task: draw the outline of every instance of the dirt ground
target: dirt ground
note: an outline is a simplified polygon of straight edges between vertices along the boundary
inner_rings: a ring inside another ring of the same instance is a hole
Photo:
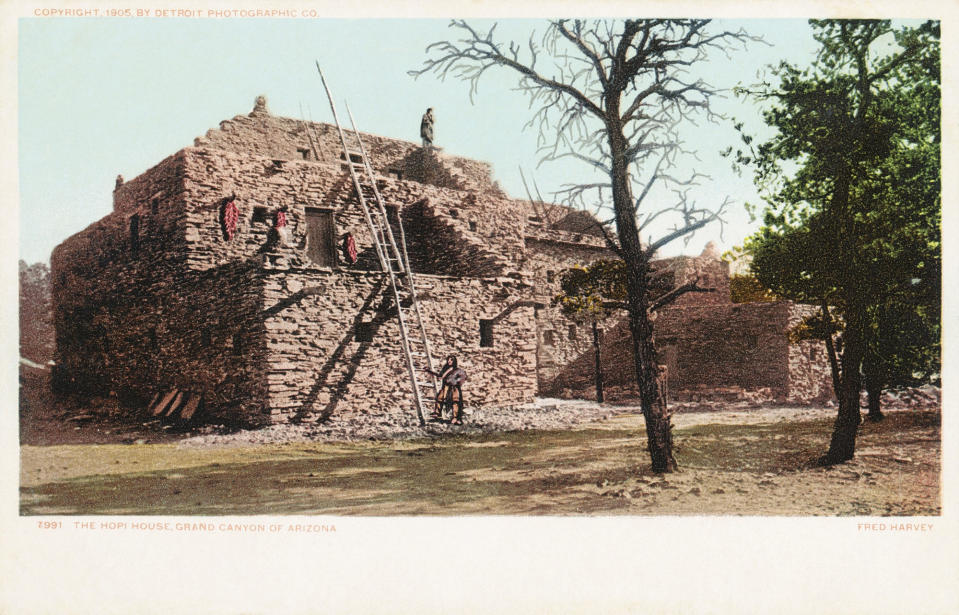
[[[433,425],[419,431],[407,425],[388,439],[344,441],[333,427],[303,427],[231,433],[180,433],[154,422],[121,421],[107,409],[47,406],[26,394],[21,409],[21,515],[76,514],[199,515],[250,514],[383,515],[900,515],[940,515],[940,413],[938,404],[897,404],[883,421],[862,423],[854,461],[826,469],[814,462],[827,448],[835,409],[829,408],[748,406],[729,404],[685,404],[674,407],[675,454],[682,471],[659,476],[650,472],[642,417],[636,407],[544,400],[528,407],[476,412],[464,428]]]

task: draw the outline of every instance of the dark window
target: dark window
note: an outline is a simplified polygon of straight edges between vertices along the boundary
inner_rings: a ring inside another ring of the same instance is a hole
[[[267,208],[263,206],[254,206],[252,215],[251,222],[255,224],[258,223],[268,223],[268,217]]]
[[[476,221],[469,221],[469,228],[471,232],[476,232],[477,230],[477,225]]]
[[[456,209],[449,209],[449,214],[452,218],[456,219],[459,215],[459,211]]]
[[[363,158],[362,154],[358,153],[350,153],[349,158],[352,163],[363,165]],[[345,161],[347,156],[343,153],[340,154],[340,159]]]
[[[385,208],[387,213],[387,217],[388,221],[392,224],[396,224],[398,220],[398,206],[394,205],[386,205]]]
[[[402,178],[402,172],[397,170],[391,170],[387,172],[389,176],[397,180],[401,180]]]
[[[548,270],[546,274],[547,282],[549,283],[553,283],[555,278],[555,271],[549,270]]]
[[[130,235],[130,248],[133,255],[137,254],[139,250],[140,244],[139,229],[140,231],[140,218],[139,214],[134,214],[130,219],[129,227]]]
[[[480,322],[480,347],[493,347],[493,320],[481,319]]]
[[[323,267],[333,267],[335,263],[335,229],[333,212],[329,210],[312,208],[306,208],[307,230],[307,256],[317,265]]]
[[[555,332],[552,330],[544,330],[543,335],[544,345],[551,346],[555,345]]]
[[[572,340],[576,339],[577,335],[577,330],[576,325],[572,324],[568,325],[568,336],[570,340]]]
[[[300,154],[303,160],[312,160],[311,150],[307,148],[298,148],[297,150]]]
[[[356,330],[354,338],[356,342],[373,342],[373,323],[369,322],[361,322],[356,325]]]
[[[811,360],[815,360],[816,358],[817,353],[817,349],[815,345],[810,345],[809,352],[809,359]]]

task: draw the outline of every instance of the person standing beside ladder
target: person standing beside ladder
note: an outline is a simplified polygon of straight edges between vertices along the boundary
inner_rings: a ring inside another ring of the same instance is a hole
[[[436,405],[432,415],[432,419],[441,419],[443,406],[448,405],[451,411],[451,418],[450,423],[455,425],[462,424],[461,415],[462,417],[463,403],[462,385],[466,378],[466,372],[457,366],[457,358],[453,355],[449,355],[442,369],[439,373],[430,370],[426,371],[441,379],[442,387],[436,398]]]
[[[421,121],[420,132],[424,148],[431,148],[433,143],[434,133],[433,127],[434,123],[433,108],[428,108],[423,116]]]

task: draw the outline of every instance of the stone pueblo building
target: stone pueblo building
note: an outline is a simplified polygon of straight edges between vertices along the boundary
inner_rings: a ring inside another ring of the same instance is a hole
[[[54,383],[59,391],[87,396],[115,394],[125,408],[171,417],[253,426],[294,421],[332,420],[359,412],[387,421],[412,416],[412,386],[403,361],[396,310],[347,170],[363,160],[358,152],[344,153],[335,126],[272,116],[261,97],[250,114],[233,118],[129,182],[118,178],[111,213],[65,241],[51,254],[52,288],[57,347]],[[469,406],[522,404],[539,395],[581,395],[593,382],[591,326],[565,318],[551,303],[564,268],[612,257],[593,218],[579,211],[510,198],[491,180],[491,166],[404,141],[363,134],[367,154],[396,231],[401,220],[418,297],[436,363],[452,353],[470,376],[463,393]],[[664,260],[679,282],[696,276],[717,292],[687,295],[657,316],[657,333],[671,391],[749,390],[772,399],[806,401],[829,394],[824,359],[811,344],[788,345],[784,331],[798,318],[799,308],[787,303],[734,305],[729,300],[727,265],[710,255]],[[625,385],[630,379],[626,328],[610,323],[603,339],[608,381]]]

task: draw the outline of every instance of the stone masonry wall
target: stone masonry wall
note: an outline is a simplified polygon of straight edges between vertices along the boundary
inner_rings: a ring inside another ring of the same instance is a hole
[[[821,402],[834,398],[831,370],[824,341],[803,341],[789,346],[788,364],[789,368],[789,392],[788,397],[790,401],[812,401]],[[790,308],[787,327],[792,328],[804,318],[818,311],[814,306],[793,304]]]
[[[175,216],[176,212],[168,211],[170,203],[179,198],[183,190],[183,152],[178,152],[162,161],[136,178],[118,185],[115,189],[113,199],[114,211],[127,214],[152,212],[156,206],[166,208],[165,217]]]
[[[732,390],[766,391],[766,398],[784,400],[790,397],[789,348],[785,332],[787,327],[791,304],[782,302],[675,307],[661,310],[654,323],[656,349],[659,363],[667,368],[669,393],[674,398],[694,393],[706,394]],[[604,383],[611,387],[635,388],[635,381],[629,329],[625,320],[620,320],[601,340]],[[593,383],[593,362],[591,351],[565,365],[553,381],[555,391],[588,389]]]
[[[173,388],[203,394],[210,418],[253,425],[356,413],[391,421],[397,413],[410,413],[412,396],[399,343],[398,327],[365,218],[360,211],[335,127],[270,116],[261,105],[250,114],[229,120],[137,178],[117,185],[113,213],[58,246],[52,257],[52,289],[58,349],[56,379],[60,390],[117,395],[132,406]],[[536,394],[564,394],[593,386],[592,342],[590,325],[569,320],[551,305],[563,269],[613,256],[586,215],[568,208],[555,209],[561,220],[544,220],[530,203],[507,198],[491,179],[490,166],[392,139],[363,135],[384,201],[401,213],[419,290],[436,361],[453,352],[471,376],[464,390],[468,405],[521,403]],[[728,266],[706,252],[701,256],[655,261],[673,286],[695,279],[717,292],[689,294],[659,313],[655,325],[660,362],[668,368],[670,392],[735,389],[766,390],[770,397],[797,401],[830,397],[829,369],[820,343],[787,344],[785,332],[806,310],[786,303],[733,305],[729,300]],[[338,243],[347,231],[355,238],[360,260],[349,266],[338,249],[333,268],[319,268],[307,258],[307,207],[332,211]],[[608,387],[633,385],[628,328],[622,323],[606,325],[602,342],[604,376]],[[222,231],[222,207],[233,198],[240,214],[236,235],[228,240]],[[279,246],[272,228],[276,211],[286,212],[290,241]],[[493,322],[493,347],[480,347],[480,319]],[[357,339],[360,333],[373,333],[370,342]]]
[[[203,395],[210,418],[250,417],[250,423],[262,422],[262,378],[258,378],[262,336],[258,320],[260,292],[254,272],[259,263],[242,261],[210,271],[189,271],[184,268],[186,249],[182,194],[170,196],[170,158],[153,173],[148,172],[133,184],[140,194],[151,195],[166,189],[167,196],[156,204],[151,197],[139,204],[129,199],[124,207],[59,245],[51,257],[57,350],[55,384],[60,392],[88,395],[116,395],[129,407],[143,406],[155,395],[175,388]],[[137,248],[133,247],[129,221],[134,214],[140,216]]]
[[[768,388],[776,398],[786,398],[788,391],[788,341],[785,334],[788,325],[789,303],[781,302],[673,307],[662,310],[654,325],[659,362],[667,366],[670,390],[675,391],[713,387],[740,387],[744,389]]]
[[[268,362],[269,397],[274,421],[311,420],[328,414],[332,419],[352,413],[369,414],[372,420],[390,420],[393,413],[413,414],[412,391],[400,344],[398,323],[389,298],[388,286],[380,275],[355,272],[335,274],[316,270],[274,270],[267,278],[264,309]],[[453,353],[470,377],[463,389],[467,406],[529,402],[535,392],[536,378],[534,318],[531,305],[514,309],[493,324],[493,347],[480,347],[480,319],[494,320],[516,302],[529,298],[529,286],[511,279],[468,279],[421,275],[416,277],[420,308],[426,322],[435,363]],[[372,341],[356,340],[358,324],[371,328]]]
[[[306,206],[333,210],[337,236],[347,232],[353,233],[359,255],[357,265],[347,265],[337,253],[338,265],[350,270],[379,270],[372,239],[348,175],[324,164],[290,161],[277,168],[270,159],[258,156],[246,156],[218,150],[190,149],[183,151],[188,253],[189,267],[196,269],[209,269],[240,259],[252,258],[274,249],[268,244],[275,211],[286,210],[290,241],[285,253],[298,265],[306,265]],[[469,194],[403,180],[380,178],[377,183],[384,201],[402,210],[415,204],[417,208],[402,217],[411,234],[416,235],[419,217],[434,218],[427,227],[430,232],[420,232],[416,239],[408,238],[414,270],[432,273],[466,275],[498,275],[509,272],[510,259],[503,256],[521,250],[521,236],[516,226],[495,226],[489,218],[493,213],[477,205],[475,197]],[[239,214],[238,230],[233,239],[227,241],[222,232],[221,211],[224,201],[234,195]],[[472,258],[457,258],[457,266],[442,267],[422,244],[432,244],[432,254],[468,246]],[[502,199],[503,218],[509,218],[511,209],[519,209],[510,201]],[[254,210],[259,207],[266,211],[266,222],[253,222]],[[476,271],[469,270],[473,262],[487,262],[492,266]]]
[[[539,239],[527,236],[525,268],[535,289],[535,299],[540,306],[537,310],[538,385],[540,393],[546,395],[555,395],[565,386],[556,380],[566,366],[581,356],[588,356],[592,362],[592,329],[590,324],[566,317],[551,301],[561,291],[560,281],[562,272],[577,265],[587,265],[597,260],[610,258],[613,254],[604,247],[585,245],[563,240],[563,233],[557,232],[550,234],[552,239]],[[601,331],[610,326],[613,321],[601,325]],[[590,375],[594,369],[591,361],[588,366]]]
[[[391,169],[400,170],[403,178],[427,184],[501,197],[507,196],[492,179],[492,169],[488,163],[461,158],[443,153],[437,148],[414,148],[400,164],[392,164]]]
[[[195,147],[220,149],[237,153],[252,154],[280,160],[309,160],[346,166],[338,130],[333,125],[273,116],[265,111],[255,110],[247,115],[240,115],[220,123],[219,129],[212,129],[194,141]],[[364,133],[360,133],[372,167],[382,175],[460,190],[473,190],[504,196],[491,180],[491,168],[489,164],[441,153],[437,148],[427,151],[415,143]],[[360,153],[359,145],[347,133],[347,147],[354,153]]]
[[[696,280],[699,287],[715,289],[711,292],[701,292],[685,293],[669,306],[676,307],[699,305],[712,305],[729,304],[731,300],[729,282],[729,264],[718,259],[705,256],[695,257],[682,256],[655,260],[651,264],[655,271],[667,273],[670,287],[675,287]]]

